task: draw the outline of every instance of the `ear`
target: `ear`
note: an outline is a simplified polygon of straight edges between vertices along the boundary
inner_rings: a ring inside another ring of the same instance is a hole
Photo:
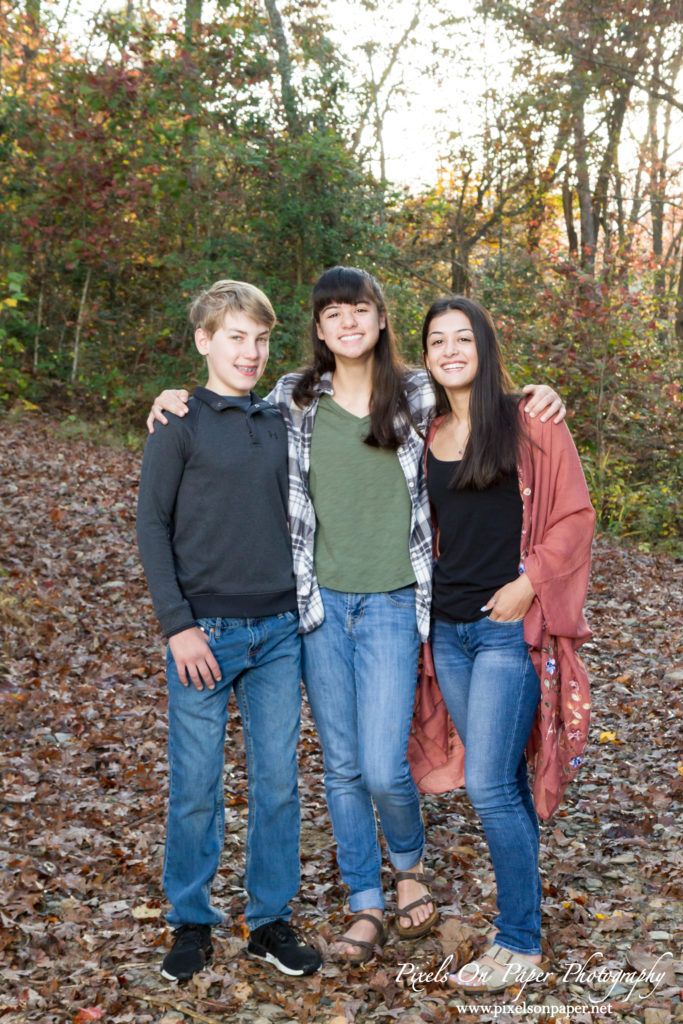
[[[201,355],[207,355],[211,338],[203,328],[197,328],[195,331],[195,344],[198,351]]]
[[[379,312],[379,325],[380,331],[386,327],[387,320],[385,312]]]
[[[321,329],[319,321],[316,318],[315,323],[315,324],[317,335],[319,340],[324,341],[324,336]]]

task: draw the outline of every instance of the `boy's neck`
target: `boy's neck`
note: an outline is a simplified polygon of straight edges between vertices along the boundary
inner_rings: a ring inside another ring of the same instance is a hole
[[[236,398],[240,399],[247,398],[251,398],[251,391],[239,392],[216,383],[213,383],[209,380],[204,386],[206,390],[210,391],[214,394],[222,398]]]

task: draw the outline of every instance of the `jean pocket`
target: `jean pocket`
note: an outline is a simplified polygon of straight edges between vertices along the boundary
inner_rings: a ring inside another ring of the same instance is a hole
[[[283,613],[278,613],[276,617],[277,619],[282,620],[290,624],[298,621],[298,612],[292,611],[288,611]]]
[[[416,588],[414,584],[410,586],[383,593],[382,596],[394,607],[407,609],[415,607]]]
[[[486,620],[491,623],[495,626],[507,627],[508,628],[513,627],[517,627],[522,626],[524,622],[524,618],[516,620],[505,621],[492,619],[490,616],[485,616]]]

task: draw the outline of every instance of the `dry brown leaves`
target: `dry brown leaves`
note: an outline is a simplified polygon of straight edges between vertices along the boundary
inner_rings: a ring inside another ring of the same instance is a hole
[[[216,932],[214,967],[185,987],[169,986],[157,969],[169,937],[160,885],[166,783],[163,648],[133,541],[138,457],[129,452],[61,439],[54,421],[33,415],[16,422],[3,421],[0,441],[2,544],[0,556],[0,704],[2,727],[0,801],[0,1021],[46,1023],[99,1020],[114,1024],[169,1024],[180,1021],[305,1021],[332,1024],[371,1021],[424,1022],[563,1019],[562,1005],[573,1005],[572,1019],[662,1022],[683,1018],[679,973],[681,856],[677,823],[683,779],[680,748],[683,671],[679,566],[661,555],[644,555],[598,539],[588,613],[595,637],[584,649],[592,677],[595,703],[590,754],[561,811],[543,827],[544,931],[554,974],[538,988],[487,999],[462,998],[430,978],[451,954],[456,967],[484,947],[494,914],[495,886],[480,828],[463,794],[425,800],[430,862],[443,921],[435,937],[411,944],[392,934],[382,960],[354,970],[331,962],[315,977],[293,982],[245,957],[241,875],[246,819],[246,778],[237,717],[225,749],[229,835],[214,892],[230,923]],[[322,944],[342,925],[344,893],[339,881],[323,795],[319,749],[306,713],[300,749],[303,805],[302,888],[296,916],[311,940]],[[576,1007],[603,998],[611,987],[607,1016],[580,1014]],[[504,1011],[515,995],[536,1007],[522,1015]],[[649,974],[664,977],[636,985],[617,973]],[[609,981],[587,973],[602,965]]]

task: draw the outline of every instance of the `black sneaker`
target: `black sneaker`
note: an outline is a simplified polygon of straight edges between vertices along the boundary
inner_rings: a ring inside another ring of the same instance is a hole
[[[320,954],[312,947],[305,945],[294,929],[285,920],[279,919],[263,925],[251,932],[247,952],[252,956],[270,963],[283,973],[290,976],[299,976],[312,974],[323,964]]]
[[[209,925],[203,924],[185,924],[174,930],[174,941],[171,949],[164,958],[161,968],[162,976],[171,981],[187,981],[196,973],[200,971],[210,962],[213,952],[213,948],[210,938],[211,929]]]

